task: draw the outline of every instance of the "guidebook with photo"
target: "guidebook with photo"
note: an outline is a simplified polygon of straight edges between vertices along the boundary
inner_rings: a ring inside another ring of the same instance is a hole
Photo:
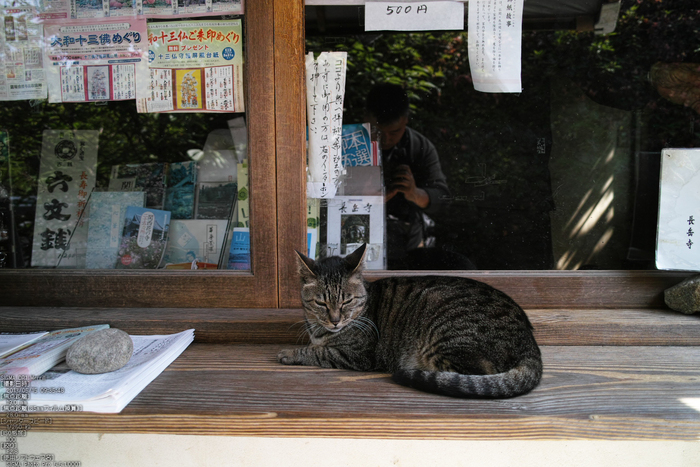
[[[129,206],[126,211],[122,236],[118,254],[117,269],[154,269],[158,267],[163,257],[167,243],[170,221],[170,212],[161,210]]]

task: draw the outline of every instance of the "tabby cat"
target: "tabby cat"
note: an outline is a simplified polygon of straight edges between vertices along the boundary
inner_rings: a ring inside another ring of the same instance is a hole
[[[365,244],[345,258],[331,257],[315,261],[298,252],[298,267],[302,283],[301,294],[310,344],[302,348],[282,350],[278,355],[279,363],[350,369],[361,371],[389,371],[396,382],[425,391],[457,397],[482,398],[507,398],[527,393],[538,385],[542,372],[541,354],[532,333],[532,327],[524,311],[506,294],[483,283],[465,278],[444,276],[394,277],[368,282],[362,278],[362,262],[365,251]]]

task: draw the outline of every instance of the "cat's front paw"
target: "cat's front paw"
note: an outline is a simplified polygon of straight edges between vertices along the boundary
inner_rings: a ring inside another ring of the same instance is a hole
[[[278,353],[277,358],[278,362],[282,364],[289,365],[297,364],[295,356],[295,351],[292,349],[283,349]]]

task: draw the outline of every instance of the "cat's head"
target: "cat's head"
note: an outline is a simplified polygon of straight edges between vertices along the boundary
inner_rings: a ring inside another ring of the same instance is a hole
[[[340,331],[362,312],[366,299],[366,292],[365,283],[362,277],[363,261],[367,245],[363,245],[345,258],[335,256],[321,259],[315,261],[297,251],[297,264],[301,282],[301,297],[307,320],[312,324],[317,324],[332,332]]]

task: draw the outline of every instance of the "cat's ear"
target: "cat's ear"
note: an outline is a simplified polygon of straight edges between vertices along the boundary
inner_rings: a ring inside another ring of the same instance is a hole
[[[315,265],[315,261],[296,250],[297,258],[297,268],[300,275],[303,279],[316,277],[313,271]]]
[[[363,271],[364,265],[364,257],[366,253],[366,244],[362,244],[362,245],[349,255],[344,258],[350,270],[354,273]]]

